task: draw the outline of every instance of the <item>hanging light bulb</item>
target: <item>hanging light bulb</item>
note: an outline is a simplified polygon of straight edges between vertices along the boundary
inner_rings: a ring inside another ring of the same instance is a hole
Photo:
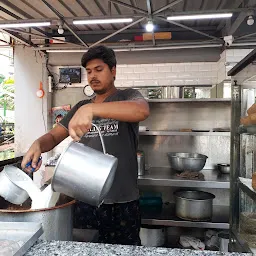
[[[147,24],[146,23],[146,27],[145,27],[147,32],[153,32],[154,30],[154,25],[152,21],[153,20],[149,20]]]
[[[254,19],[252,15],[250,15],[249,17],[248,15],[247,24],[247,25],[252,26],[254,23]]]
[[[58,32],[59,34],[63,34],[64,32],[63,25],[61,23],[58,28]]]

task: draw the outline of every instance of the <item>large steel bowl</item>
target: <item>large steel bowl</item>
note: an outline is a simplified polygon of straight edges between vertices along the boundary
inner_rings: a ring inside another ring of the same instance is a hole
[[[205,155],[200,154],[196,153],[177,153],[169,152],[168,154],[167,152],[168,159],[172,169],[176,171],[182,172],[185,171],[200,171],[204,168],[206,161],[208,157]]]

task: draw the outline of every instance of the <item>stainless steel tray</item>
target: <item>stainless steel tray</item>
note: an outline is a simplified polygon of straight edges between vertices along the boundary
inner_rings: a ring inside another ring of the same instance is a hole
[[[32,246],[43,233],[43,231],[41,223],[29,222],[0,222],[0,256],[21,256],[25,254],[28,249]]]

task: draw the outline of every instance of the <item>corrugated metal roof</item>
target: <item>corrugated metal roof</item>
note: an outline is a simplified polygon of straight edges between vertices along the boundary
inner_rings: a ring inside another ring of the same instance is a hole
[[[148,12],[147,4],[147,0],[74,0],[45,0],[53,9],[49,8],[42,0],[1,0],[0,11],[0,21],[8,21],[24,19],[59,19],[59,17],[67,18],[88,17],[94,17],[98,16],[105,17],[112,15],[127,15],[131,16],[138,15],[143,15]],[[189,12],[208,11],[243,8],[249,4],[255,7],[256,0],[185,0],[181,1],[169,0],[151,0],[151,7],[153,12],[173,2],[179,2],[161,13],[164,18],[170,15],[174,15],[181,12],[185,14]],[[89,25],[73,25],[71,22],[70,28],[81,37],[85,36],[80,34],[86,34],[86,39],[90,39],[89,35],[97,32],[100,34],[111,33],[124,27],[128,24],[111,24]],[[196,29],[217,37],[221,36],[220,30],[226,25],[226,21],[221,19],[213,19],[211,20],[190,21],[178,22],[184,25]],[[202,40],[203,36],[176,26],[167,22],[161,21],[154,19],[154,23],[159,31],[164,31],[168,30],[173,32],[173,36],[172,40]],[[58,36],[57,31],[58,27],[56,23],[49,28],[32,29],[33,33],[44,32],[51,36]],[[133,26],[126,31],[134,33],[135,29],[141,29],[141,34],[144,30],[144,26],[148,19],[145,20]],[[69,37],[69,40],[76,42],[76,41],[67,29],[65,29],[65,36]],[[239,12],[235,12],[233,20],[239,15]],[[249,34],[251,29],[255,30],[255,26],[251,26],[254,28],[247,28]],[[95,39],[91,36],[93,42],[98,40],[94,35]],[[25,34],[19,34],[26,38]]]

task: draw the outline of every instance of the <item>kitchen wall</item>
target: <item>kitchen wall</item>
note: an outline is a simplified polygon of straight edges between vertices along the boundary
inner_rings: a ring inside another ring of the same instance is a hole
[[[217,62],[218,78],[217,80],[219,84],[220,83],[225,80],[229,80],[231,79],[227,74],[228,71],[230,70],[240,61],[252,51],[254,49],[227,49],[221,53],[219,61]]]
[[[45,59],[43,55],[36,52],[27,47],[20,46],[16,46],[14,53],[14,66],[15,74],[14,72],[15,88],[15,155],[18,156],[25,154],[34,140],[43,135],[48,129],[49,118],[48,113],[48,104],[51,104],[51,95],[47,95],[47,89],[46,85],[47,81],[47,73],[45,67]],[[43,81],[43,87],[46,93],[45,97],[41,99],[36,96],[36,92],[39,88],[40,81]],[[34,177],[37,184],[39,184],[41,179],[41,172],[37,172]],[[46,161],[46,154],[43,154],[43,161]]]
[[[152,86],[159,86],[170,85],[174,86],[185,85],[215,85],[228,78],[226,74],[229,68],[249,53],[253,49],[232,49],[224,51],[220,56],[219,61],[214,61],[206,62],[207,58],[213,59],[215,55],[209,49],[205,50],[205,54],[198,49],[193,50],[183,49],[183,55],[181,51],[157,51],[160,58],[151,59],[149,56],[155,56],[156,51],[148,52],[136,52],[136,56],[133,52],[117,52],[117,58],[118,62],[117,69],[116,86],[121,87]],[[74,105],[79,101],[85,98],[81,89],[87,84],[87,81],[85,69],[82,68],[82,83],[69,85],[67,89],[61,90],[54,92],[53,105],[58,106],[66,104]],[[54,73],[56,81],[58,81],[59,68],[65,66],[66,63],[70,63],[69,66],[80,66],[81,53],[69,53],[65,54],[61,53],[50,53],[50,64],[62,64],[60,65],[54,65],[50,68]],[[70,138],[63,142],[54,150],[54,154],[60,153],[70,140]],[[196,61],[190,62],[175,63],[179,61],[192,59],[193,56]],[[199,55],[204,57],[204,62],[200,62]],[[176,120],[176,123],[179,122],[177,118],[172,118],[169,120]],[[126,61],[131,64],[123,64]],[[229,111],[223,116],[229,115]],[[63,83],[58,86],[63,86]],[[174,62],[167,62],[171,60]]]
[[[217,83],[217,62],[191,62],[189,63],[164,63],[142,64],[125,64],[117,65],[117,75],[115,85],[119,87],[154,86],[173,85],[179,86],[180,85],[212,85]],[[53,106],[59,106],[67,104],[75,105],[79,101],[85,98],[82,89],[87,83],[87,79],[85,69],[82,67],[82,80],[80,84],[76,84],[68,85],[67,89],[55,91],[53,95]],[[64,149],[71,139],[69,138],[54,149],[54,154],[59,153]],[[58,81],[59,68],[64,66],[52,66],[51,71],[52,71],[56,81]],[[62,83],[57,86],[62,87]]]

